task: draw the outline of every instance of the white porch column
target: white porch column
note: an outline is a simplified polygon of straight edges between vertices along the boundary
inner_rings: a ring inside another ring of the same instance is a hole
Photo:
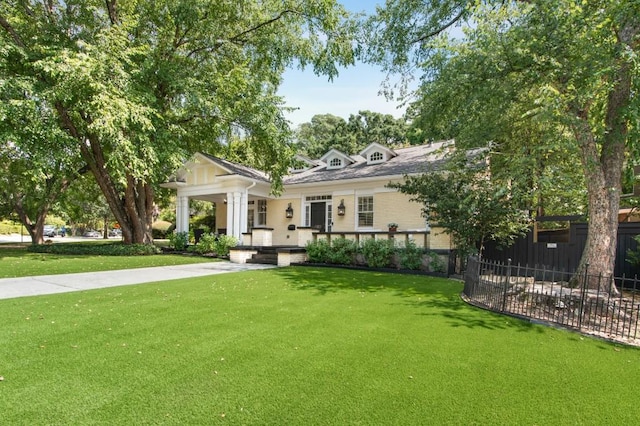
[[[233,227],[234,210],[233,193],[229,191],[226,195],[227,202],[226,207],[227,205],[227,213],[226,234],[229,235],[233,235],[232,231]]]
[[[178,196],[176,202],[176,232],[189,232],[189,198],[185,196]]]
[[[243,233],[247,232],[247,228],[248,204],[248,192],[244,191],[241,195],[240,206],[240,236],[239,240],[241,240]]]
[[[233,223],[233,230],[231,234],[240,242],[242,237],[241,224],[241,192],[234,192],[233,195],[234,212]]]
[[[234,236],[241,242],[242,226],[241,221],[242,213],[241,192],[235,191],[227,193],[227,235]],[[245,215],[245,221],[246,219],[246,212]]]

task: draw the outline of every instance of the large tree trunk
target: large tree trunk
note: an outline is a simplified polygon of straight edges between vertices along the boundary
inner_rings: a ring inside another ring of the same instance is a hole
[[[86,146],[83,150],[83,155],[88,162],[96,180],[104,195],[111,210],[119,224],[122,232],[123,242],[127,244],[153,244],[152,234],[153,202],[153,190],[150,184],[134,178],[131,174],[127,174],[126,185],[122,197],[114,184],[106,168],[100,145],[94,142],[90,143],[91,151]]]
[[[589,229],[586,244],[578,269],[581,273],[587,271],[593,278],[587,280],[589,288],[597,288],[617,295],[614,281],[610,279],[599,279],[598,276],[609,278],[613,277],[617,245],[618,219],[621,191],[621,177],[624,164],[625,143],[627,138],[628,129],[626,112],[631,98],[632,74],[632,63],[621,52],[615,63],[612,87],[608,94],[605,121],[605,131],[599,149],[589,123],[589,106],[574,110],[577,119],[573,127],[581,150],[583,166],[588,189]],[[639,29],[628,22],[618,33],[618,43],[622,52],[625,47],[630,47]]]
[[[152,236],[153,202],[154,193],[150,183],[135,179],[131,174],[127,174],[125,187],[122,192],[110,176],[102,146],[98,137],[92,134],[87,139],[78,130],[65,107],[61,103],[57,103],[56,108],[65,128],[78,140],[81,154],[94,177],[119,225],[122,232],[123,242],[127,244],[153,244]],[[90,122],[90,118],[85,117],[86,121]]]
[[[34,223],[22,204],[21,200],[18,200],[14,208],[21,222],[25,227],[29,234],[33,245],[44,243],[44,223],[47,215],[48,209],[41,209],[37,214],[35,222]]]

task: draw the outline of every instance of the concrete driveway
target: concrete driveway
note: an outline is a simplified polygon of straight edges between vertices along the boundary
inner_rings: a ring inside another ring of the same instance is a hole
[[[212,275],[224,273],[274,268],[274,265],[246,264],[237,264],[224,261],[205,263],[158,267],[153,267],[111,271],[39,276],[0,279],[0,299],[6,299],[29,296],[61,293],[136,284],[169,280]]]

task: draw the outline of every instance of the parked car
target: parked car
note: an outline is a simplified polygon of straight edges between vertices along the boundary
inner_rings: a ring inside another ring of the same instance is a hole
[[[54,237],[58,234],[57,233],[55,226],[51,225],[44,225],[43,234],[46,237]]]
[[[122,233],[120,229],[111,229],[110,231],[109,229],[108,236],[111,237],[118,237],[122,236]]]
[[[100,237],[100,233],[97,231],[93,230],[89,230],[84,233],[84,237]]]

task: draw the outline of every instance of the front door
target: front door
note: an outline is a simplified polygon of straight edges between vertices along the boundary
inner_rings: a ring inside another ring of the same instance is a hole
[[[326,202],[312,202],[311,205],[311,210],[310,226],[315,229],[317,229],[321,232],[325,232],[326,218]]]

